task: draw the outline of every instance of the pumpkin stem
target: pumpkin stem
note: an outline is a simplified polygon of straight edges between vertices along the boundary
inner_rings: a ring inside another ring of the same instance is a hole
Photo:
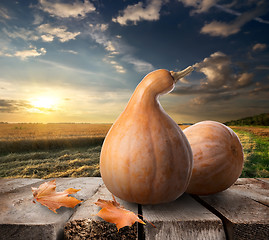
[[[178,72],[170,71],[171,74],[174,79],[175,83],[181,78],[187,75],[195,69],[191,66],[187,67],[187,68],[183,70]]]

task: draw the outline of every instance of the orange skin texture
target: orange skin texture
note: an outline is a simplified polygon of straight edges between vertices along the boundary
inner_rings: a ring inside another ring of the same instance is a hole
[[[223,191],[231,186],[238,178],[241,174],[244,162],[243,149],[239,139],[232,129],[218,122],[210,121],[203,121],[185,129],[184,132],[192,148],[194,165],[190,182],[186,192],[199,195],[208,195]]]
[[[192,168],[192,154],[190,146],[185,136],[179,127],[164,111],[158,101],[158,95],[170,92],[174,87],[174,80],[169,71],[161,69],[148,74],[139,84],[133,94],[127,106],[108,132],[102,147],[100,159],[100,169],[102,178],[106,186],[111,193],[124,200],[141,204],[155,204],[173,201],[179,197],[186,189],[189,182]]]

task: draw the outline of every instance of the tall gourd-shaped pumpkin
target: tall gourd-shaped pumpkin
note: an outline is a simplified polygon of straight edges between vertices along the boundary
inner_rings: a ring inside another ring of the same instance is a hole
[[[158,101],[158,97],[173,90],[176,81],[192,71],[192,67],[189,67],[180,72],[172,72],[162,69],[151,72],[142,80],[135,90],[125,109],[115,122],[109,131],[106,137],[102,147],[100,159],[100,169],[102,178],[109,191],[116,196],[124,200],[141,204],[155,204],[173,201],[179,197],[187,188],[192,170],[192,152],[187,139],[179,127],[168,115],[163,109]]]

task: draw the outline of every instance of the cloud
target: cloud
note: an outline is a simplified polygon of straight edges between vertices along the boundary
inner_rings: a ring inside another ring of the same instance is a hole
[[[119,53],[116,49],[115,45],[112,41],[108,41],[103,45],[105,45],[105,49],[109,52],[110,52],[110,54],[116,55],[114,54],[119,54]]]
[[[136,71],[139,72],[149,72],[153,70],[154,68],[152,64],[142,60],[135,58],[134,57],[129,55],[125,55],[122,59],[128,63],[133,65]]]
[[[97,41],[96,42],[104,47],[106,51],[108,51],[110,55],[115,55],[120,54],[122,48],[120,46],[118,39],[110,37],[109,34],[105,33],[106,29],[107,31],[108,25],[106,24],[100,24],[92,25],[94,24],[89,24],[90,28],[89,31],[90,29],[89,33],[93,40]]]
[[[261,23],[269,24],[269,21],[267,20],[265,20],[259,17],[256,17],[258,18],[253,19]]]
[[[49,24],[41,24],[37,29],[40,33],[44,33],[45,34],[41,35],[42,40],[46,42],[50,42],[54,40],[55,37],[59,38],[59,41],[62,42],[67,42],[67,41],[76,39],[76,35],[77,36],[81,33],[79,32],[69,32],[67,31],[67,27],[65,26],[54,27]]]
[[[0,50],[0,56],[12,57],[12,54],[11,54],[7,52],[6,53],[6,49],[4,50]]]
[[[223,101],[228,100],[241,95],[245,89],[247,89],[253,82],[254,74],[246,72],[235,72],[234,65],[231,60],[229,56],[221,52],[215,52],[200,62],[195,64],[194,67],[196,71],[204,74],[205,78],[200,81],[199,84],[191,84],[187,86],[181,86],[176,88],[171,94],[186,95],[200,95],[191,100],[191,104],[204,104],[208,102],[215,101]]]
[[[220,10],[224,12],[228,13],[235,16],[240,16],[241,14],[241,13],[230,8],[229,7],[217,4],[216,4],[213,6]]]
[[[190,12],[191,15],[195,14],[204,13],[208,12],[212,7],[214,7],[226,13],[236,16],[240,16],[243,14],[230,8],[233,7],[239,2],[235,1],[231,1],[233,2],[229,4],[221,4],[223,5],[218,4],[219,0],[178,0],[178,1],[183,3],[185,7],[191,7],[196,8]],[[269,24],[269,21],[263,19],[259,17],[256,17],[252,20],[254,20],[261,23]],[[252,4],[252,2],[250,1],[246,1],[243,3],[243,2],[238,4],[243,4],[243,7],[244,6],[248,6]]]
[[[179,79],[180,82],[184,84],[189,84],[190,83],[188,79],[187,81],[187,79],[183,77],[184,78]]]
[[[72,54],[76,55],[79,53],[73,50],[60,50],[60,52],[63,52]]]
[[[266,97],[265,95],[262,101],[260,96],[258,97],[254,96],[250,98],[242,96],[237,96],[239,101],[225,100],[220,101],[217,98],[206,104],[198,104],[182,103],[178,103],[173,106],[164,106],[167,111],[173,113],[179,113],[177,118],[180,119],[179,122],[193,122],[193,123],[206,120],[212,120],[216,121],[225,122],[232,119],[237,119],[248,116],[255,115],[265,112],[268,112],[268,99],[266,102]],[[174,101],[178,101],[178,99],[174,99]]]
[[[46,49],[44,48],[40,48],[38,51],[36,47],[32,47],[32,48],[27,50],[17,51],[15,52],[14,56],[21,58],[23,60],[25,60],[30,57],[35,57],[46,54]]]
[[[266,44],[259,43],[255,44],[252,48],[252,51],[256,52],[265,50],[267,47],[267,45]]]
[[[234,23],[229,24],[222,22],[214,21],[210,23],[205,25],[201,30],[201,33],[205,34],[209,34],[211,36],[217,36],[226,37],[239,32],[241,27]]]
[[[236,81],[235,82],[235,86],[236,88],[240,88],[248,86],[252,83],[252,78],[253,80],[254,74],[252,73],[240,73],[242,74],[238,74],[237,77],[238,77]],[[235,76],[236,78],[236,75]]]
[[[104,48],[108,53],[108,54],[104,59],[104,61],[111,64],[115,68],[117,72],[124,73],[126,72],[126,69],[120,64],[115,59],[116,56],[126,63],[133,65],[135,70],[139,72],[147,72],[153,70],[153,65],[147,62],[136,58],[129,53],[133,50],[131,50],[130,47],[123,42],[120,37],[116,36],[114,37],[110,36],[108,32],[106,31],[108,27],[103,27],[101,26],[106,26],[106,24],[100,24],[92,25],[94,24],[89,24],[89,33],[92,39],[96,41],[96,42],[104,47]]]
[[[18,112],[28,108],[31,106],[27,101],[23,100],[14,100],[4,99],[0,99],[0,112],[11,113]]]
[[[98,31],[104,32],[105,31],[108,29],[109,25],[104,23],[96,23],[98,24],[93,25],[95,24],[89,24],[89,25],[93,30]]]
[[[99,24],[101,23],[93,25],[94,24],[89,24],[90,28],[90,34],[92,38],[93,39],[99,44],[103,46],[109,53],[110,54],[115,55],[120,54],[122,47],[121,49],[120,44],[117,38],[114,38],[110,37],[108,33],[105,33],[105,32],[108,28],[108,24]]]
[[[54,36],[49,34],[45,35],[41,35],[41,39],[45,42],[52,42],[54,40]]]
[[[269,92],[269,84],[265,85],[260,83],[256,83],[256,87],[248,92],[250,93],[248,94],[253,95],[258,95],[262,93],[263,92]]]
[[[52,15],[53,16],[61,18],[70,18],[68,17],[77,18],[85,18],[87,13],[88,13],[92,12],[96,10],[95,6],[90,2],[88,0],[84,0],[84,2],[79,1],[77,0],[72,3],[68,3],[56,1],[56,2],[44,0],[39,0],[40,7],[43,11],[48,13]]]
[[[20,38],[26,41],[28,40],[32,40],[35,41],[39,39],[39,37],[34,31],[23,28],[19,28],[15,26],[13,32],[8,31],[6,28],[3,28],[3,32],[9,37],[14,39],[16,38]]]
[[[215,4],[214,7],[218,8],[218,9],[230,14],[235,16],[239,16],[243,14],[242,13],[229,8],[229,7],[223,5]],[[263,19],[259,17],[257,17],[252,20],[254,20],[261,23],[269,24],[269,21]],[[244,3],[247,4],[248,4],[248,2]]]
[[[136,4],[132,5],[128,5],[127,8],[120,12],[119,16],[116,16],[118,17],[112,19],[113,22],[117,22],[121,25],[126,25],[130,22],[134,24],[137,24],[137,22],[145,20],[150,21],[154,21],[159,20],[160,16],[160,12],[163,2],[162,0],[148,0],[146,6],[144,6],[143,2],[139,2]]]
[[[34,14],[34,18],[33,25],[39,25],[43,22],[44,18],[44,17],[39,14]]]
[[[37,32],[29,29],[21,28],[15,26],[13,31],[9,31],[5,28],[3,28],[3,32],[10,38],[17,39],[15,38],[20,38],[26,41],[36,41],[40,39],[40,38],[45,42],[52,42],[55,38],[59,38],[60,43],[61,42],[66,42],[70,40],[74,40],[80,33],[81,32],[71,32],[67,31],[67,27],[65,26],[54,27],[49,24],[42,24],[36,28]]]
[[[115,68],[117,72],[122,73],[126,73],[126,71],[123,66],[119,65],[120,64],[115,64]]]
[[[210,36],[214,36],[227,37],[234,34],[238,33],[245,24],[250,21],[268,12],[269,3],[266,1],[261,1],[259,2],[258,2],[255,9],[239,14],[235,20],[229,23],[227,23],[219,21],[215,21],[215,20],[210,23],[204,25],[200,32],[203,34],[209,34]]]
[[[260,65],[255,68],[258,70],[269,70],[269,66],[264,65]]]
[[[178,0],[178,1],[183,3],[185,7],[193,7],[196,9],[192,11],[191,14],[199,13],[203,13],[206,12],[219,1],[217,0]]]
[[[0,10],[0,18],[6,19],[7,20],[11,19],[10,15],[8,14],[8,10],[5,8],[1,7]]]
[[[209,103],[210,102],[221,101],[225,100],[223,101],[229,100],[239,95],[238,92],[225,92],[223,93],[219,93],[216,98],[216,95],[214,94],[207,94],[203,96],[199,96],[192,99],[191,102],[192,105],[201,105]]]
[[[126,73],[126,69],[122,66],[110,56],[108,56],[103,59],[103,60],[108,63],[112,65],[115,69],[117,72],[122,73]]]
[[[97,73],[87,70],[81,69],[68,66],[57,62],[44,60],[45,59],[39,59],[38,61],[44,64],[46,64],[56,68],[66,70],[64,71],[69,71],[70,73],[74,72],[77,73],[84,74],[92,76],[96,74]]]
[[[206,76],[206,80],[201,82],[201,87],[207,89],[213,89],[226,88],[224,89],[240,86],[240,87],[249,84],[250,77],[245,74],[243,75],[235,74],[232,69],[232,63],[230,58],[225,54],[221,52],[216,52],[212,54],[211,53],[210,57],[206,58],[201,62],[194,65],[197,71],[202,73]]]

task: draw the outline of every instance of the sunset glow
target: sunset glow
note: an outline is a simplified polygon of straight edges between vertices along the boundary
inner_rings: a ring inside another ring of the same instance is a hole
[[[69,0],[30,0],[26,1],[10,0],[1,0],[0,8],[0,122],[74,122],[113,123],[124,109],[139,82],[150,72],[159,69],[178,71],[192,65],[196,70],[178,82],[173,91],[160,97],[160,102],[167,113],[178,123],[193,123],[205,120],[213,120],[223,122],[269,112],[268,92],[269,94],[269,1],[263,0],[252,1],[188,0],[167,1],[163,0],[131,0],[127,1]]]
[[[33,107],[34,108],[29,110],[36,110],[44,112],[45,111],[52,111],[57,109],[57,104],[58,106],[59,101],[56,97],[50,96],[41,96],[34,98],[29,101],[30,103]]]

